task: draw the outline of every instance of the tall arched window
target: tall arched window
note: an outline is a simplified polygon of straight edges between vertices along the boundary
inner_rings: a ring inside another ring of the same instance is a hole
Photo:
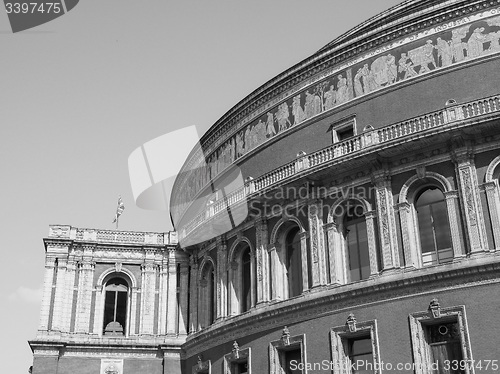
[[[360,204],[349,201],[346,205],[346,212],[343,221],[343,231],[347,255],[348,269],[348,280],[352,282],[367,279],[370,275],[370,261],[368,239],[367,226],[364,214],[364,209]]]
[[[453,253],[451,239],[451,234],[446,204],[444,195],[441,190],[435,187],[431,187],[425,189],[420,192],[415,202],[415,208],[417,213],[419,232],[420,244],[422,255],[422,262],[424,266],[453,261]]]
[[[241,312],[247,312],[251,307],[252,292],[251,283],[251,257],[250,248],[246,248],[242,253],[241,262],[241,287],[240,304],[240,308]]]
[[[117,336],[125,335],[127,324],[129,289],[127,282],[122,278],[116,277],[111,279],[106,283],[105,290],[104,320],[103,327],[103,331],[104,335]]]
[[[291,229],[286,236],[285,244],[286,248],[286,268],[288,283],[288,297],[292,297],[300,295],[303,289],[301,251],[301,243],[299,234],[300,232],[299,227]]]

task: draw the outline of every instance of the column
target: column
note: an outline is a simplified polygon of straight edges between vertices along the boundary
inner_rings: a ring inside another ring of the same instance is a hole
[[[198,268],[198,264],[196,254],[192,254],[190,257],[191,274],[190,291],[190,330],[189,328],[190,333],[197,331],[198,327]]]
[[[43,293],[41,305],[39,331],[45,331],[49,330],[49,317],[51,313],[51,304],[53,288],[54,277],[55,267],[55,262],[56,258],[51,256],[47,255],[45,261],[45,269],[44,280]]]
[[[373,174],[373,182],[375,186],[379,228],[379,235],[381,244],[382,262],[382,271],[394,269],[399,267],[399,257],[396,230],[396,225],[394,211],[394,204],[390,177],[387,171],[380,171]]]
[[[267,250],[268,236],[268,232],[267,221],[262,217],[258,217],[255,222],[256,238],[256,262],[257,284],[257,304],[270,301],[269,288],[269,258]]]
[[[487,241],[485,235],[485,229],[479,195],[476,168],[473,159],[473,154],[471,150],[467,148],[462,148],[453,150],[452,158],[455,164],[456,172],[458,183],[458,189],[462,205],[462,209],[465,219],[466,235],[471,253],[483,252],[487,247]]]
[[[216,312],[216,319],[218,320],[223,318],[227,316],[227,272],[226,268],[227,258],[227,249],[226,242],[221,237],[217,237],[217,258],[216,289],[216,297],[217,301],[216,305],[217,309]]]
[[[308,216],[311,253],[311,264],[310,268],[312,273],[312,287],[314,287],[327,284],[327,268],[326,259],[324,238],[322,210],[321,209],[318,202],[314,202],[308,206]]]
[[[80,333],[89,333],[90,325],[92,290],[93,278],[95,263],[89,258],[85,258],[78,264],[79,278],[75,325],[75,332]]]
[[[142,274],[142,291],[141,304],[140,325],[140,329],[139,333],[142,335],[153,335],[154,331],[155,298],[156,278],[156,270],[157,266],[151,262],[146,262],[141,266]]]
[[[168,287],[167,320],[167,334],[172,335],[176,335],[177,333],[177,272],[177,262],[175,256],[175,250],[169,250],[168,275]]]
[[[180,285],[178,286],[179,298],[179,309],[180,307],[179,316],[179,325],[178,330],[179,334],[187,334],[188,310],[188,294],[189,272],[189,265],[186,259],[181,262],[180,267]]]
[[[407,268],[421,268],[421,257],[419,254],[417,244],[415,240],[416,237],[414,228],[414,224],[411,214],[411,205],[407,201],[396,205],[396,207],[398,210],[400,218],[400,222],[402,233],[402,242],[406,267]]]
[[[484,184],[489,211],[493,234],[494,246],[496,250],[500,250],[500,204],[498,196],[498,187],[495,181],[491,181]]]
[[[165,258],[162,263],[159,276],[159,300],[158,323],[158,335],[165,335],[166,333],[167,316],[168,294],[168,260],[169,259]]]

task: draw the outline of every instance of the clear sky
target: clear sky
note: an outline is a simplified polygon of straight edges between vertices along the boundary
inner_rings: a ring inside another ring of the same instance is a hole
[[[0,142],[2,262],[0,284],[2,295],[0,314],[2,325],[0,373],[26,373],[33,360],[27,341],[34,338],[38,327],[41,289],[44,269],[44,248],[42,238],[48,235],[48,224],[67,224],[79,227],[112,229],[118,194],[122,196],[126,208],[120,219],[120,229],[163,232],[170,229],[167,212],[145,211],[134,206],[126,161],[133,150],[148,141],[178,128],[195,125],[201,135],[231,107],[263,83],[310,55],[341,34],[372,16],[400,2],[400,0],[162,0],[135,1],[127,0],[82,0],[71,12],[51,22],[17,34],[12,34],[6,13],[0,10],[0,119]]]

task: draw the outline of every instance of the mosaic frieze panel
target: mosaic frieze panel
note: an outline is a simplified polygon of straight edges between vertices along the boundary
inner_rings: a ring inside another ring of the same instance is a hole
[[[189,161],[191,172],[185,173],[176,190],[174,213],[178,218],[199,191],[230,165],[257,147],[276,136],[326,111],[331,110],[357,98],[424,74],[478,58],[488,54],[500,52],[500,9],[493,9],[482,13],[445,24],[393,43],[362,56],[329,72],[327,77],[302,89],[255,118],[226,140],[205,158],[200,151],[197,158]]]

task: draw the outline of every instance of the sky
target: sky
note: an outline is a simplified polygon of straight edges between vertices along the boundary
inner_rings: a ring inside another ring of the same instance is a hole
[[[367,19],[396,4],[401,0],[152,0],[142,1],[120,0],[81,0],[75,8],[65,15],[50,22],[19,33],[12,33],[6,13],[0,9],[0,119],[0,146],[2,262],[0,274],[2,336],[0,340],[0,373],[26,373],[32,362],[32,354],[27,341],[34,338],[38,327],[45,256],[43,238],[47,236],[49,224],[67,224],[75,227],[112,229],[118,194],[126,206],[120,220],[120,230],[165,232],[171,229],[168,212],[144,210],[135,206],[129,179],[127,158],[137,147],[171,131],[194,125],[201,135],[230,108],[265,82],[309,56],[338,36]]]

